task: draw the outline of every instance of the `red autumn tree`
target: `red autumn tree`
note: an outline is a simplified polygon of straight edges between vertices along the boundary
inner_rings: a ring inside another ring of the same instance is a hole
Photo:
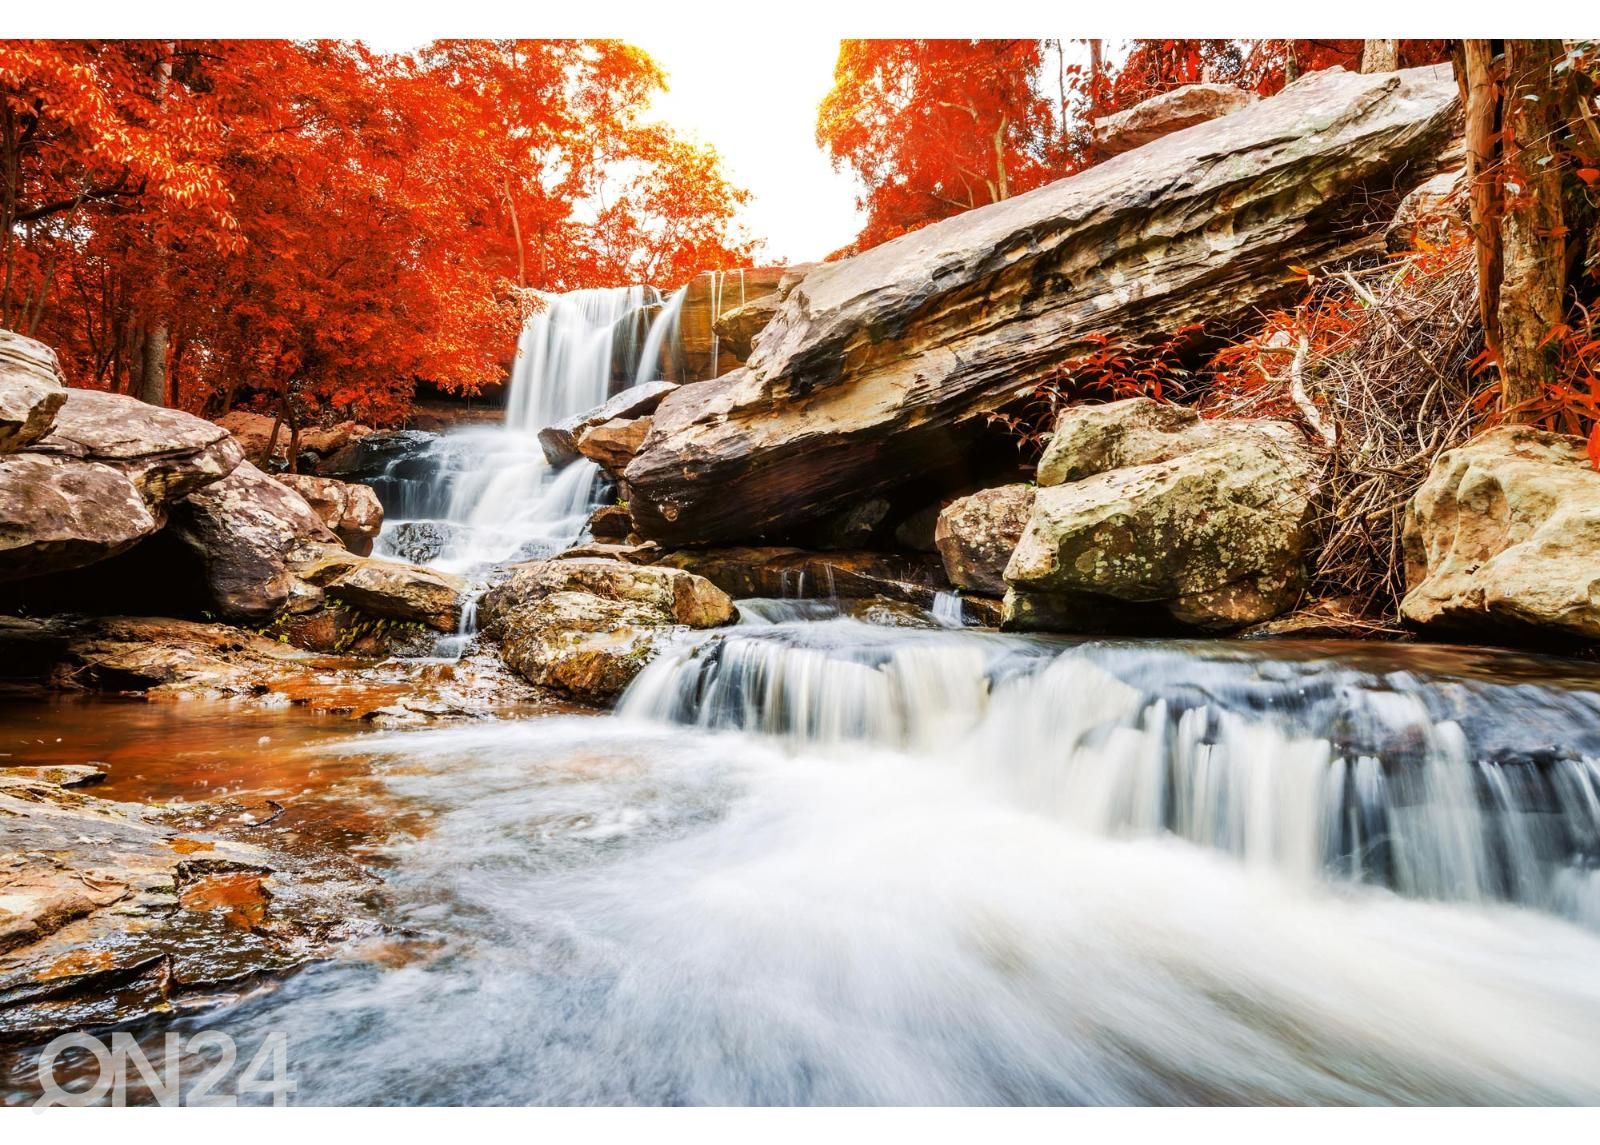
[[[615,284],[637,273],[665,287],[751,254],[730,226],[741,193],[727,183],[714,156],[643,118],[662,75],[645,54],[615,41],[452,41],[410,55],[382,56],[351,42],[149,41],[145,42],[0,42],[0,234],[7,270],[0,320],[55,343],[78,381],[219,414],[241,399],[279,413],[293,426],[326,413],[388,421],[403,417],[418,379],[461,391],[501,378],[531,291]]]
[[[868,218],[856,245],[869,247],[933,221],[1028,190],[1048,178],[1041,142],[1049,132],[1051,109],[1034,82],[1043,54],[1038,40],[842,40],[833,85],[819,109],[817,138],[839,167],[853,169],[865,186],[860,202]]]

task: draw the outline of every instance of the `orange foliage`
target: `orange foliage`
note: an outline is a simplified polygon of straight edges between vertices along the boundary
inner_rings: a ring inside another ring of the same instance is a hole
[[[839,168],[850,168],[862,181],[866,225],[854,243],[838,254],[854,253],[931,223],[1065,176],[1095,162],[1089,131],[1093,121],[1182,84],[1205,81],[1233,84],[1268,95],[1280,89],[1288,76],[1339,65],[1353,70],[1359,65],[1362,40],[1186,40],[1150,39],[1103,48],[1101,41],[979,40],[842,40],[833,85],[818,111],[817,138]],[[1447,41],[1400,40],[1399,59],[1404,67],[1447,60]],[[1067,63],[1071,55],[1091,61]]]
[[[733,237],[732,217],[744,194],[727,183],[715,154],[641,118],[662,74],[643,52],[613,41],[447,41],[401,57],[373,53],[357,42],[215,41],[0,41],[0,322],[56,344],[76,384],[134,392],[145,330],[169,329],[169,402],[215,415],[247,399],[306,423],[326,411],[382,423],[403,418],[418,379],[461,392],[501,379],[532,292],[648,281],[664,287],[750,260],[751,244]]]
[[[845,40],[841,42],[833,86],[819,108],[817,139],[838,167],[854,169],[865,187],[859,203],[868,216],[856,247],[869,247],[968,209],[1002,200],[1052,178],[1037,143],[1050,126],[1050,108],[1033,83],[1043,56],[1038,40]]]

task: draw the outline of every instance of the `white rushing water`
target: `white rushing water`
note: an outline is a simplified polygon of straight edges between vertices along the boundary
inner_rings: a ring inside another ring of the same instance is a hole
[[[390,508],[379,550],[396,555],[410,555],[395,539],[421,525],[431,529],[439,540],[426,562],[449,571],[470,573],[505,561],[539,557],[569,546],[580,538],[600,490],[600,472],[592,462],[580,459],[556,471],[548,465],[537,437],[539,430],[590,410],[627,385],[660,378],[664,354],[670,352],[684,291],[665,298],[651,288],[634,287],[577,291],[549,297],[544,308],[530,319],[520,338],[502,425],[458,429],[395,461],[373,481]]]
[[[1547,1103],[1600,1101],[1600,937],[1588,875],[1596,856],[1600,675],[1564,685],[1427,667],[1426,650],[1330,652],[1208,643],[1067,643],[973,632],[876,628],[853,620],[794,621],[794,604],[749,609],[755,624],[692,638],[637,679],[616,716],[525,720],[357,740],[350,750],[386,757],[389,789],[426,815],[427,829],[389,848],[393,924],[423,952],[399,970],[339,962],[301,974],[275,993],[203,1020],[243,1040],[284,1031],[301,1102],[548,1103]]]

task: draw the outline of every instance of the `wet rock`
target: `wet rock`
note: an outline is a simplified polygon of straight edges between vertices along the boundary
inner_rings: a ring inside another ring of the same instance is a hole
[[[240,447],[226,431],[207,421],[179,411],[153,406],[122,395],[73,389],[59,409],[50,432],[31,447],[31,452],[112,466],[122,471],[154,510],[227,477],[243,460]]]
[[[1003,575],[1009,587],[1004,624],[1013,628],[1091,632],[1170,627],[1226,632],[1268,619],[1292,607],[1304,583],[1303,556],[1320,466],[1293,425],[1269,421],[1204,421],[1186,409],[1156,410],[1150,399],[1131,399],[1103,406],[1070,408],[1062,414],[1042,469],[1031,515]]]
[[[516,567],[510,579],[490,592],[481,603],[480,614],[486,625],[498,610],[519,608],[554,592],[586,593],[606,599],[639,604],[659,612],[658,622],[700,628],[730,623],[736,616],[729,596],[705,578],[676,568],[639,565],[597,558],[574,558],[536,562]]]
[[[410,521],[393,526],[385,538],[385,547],[395,556],[412,564],[426,564],[436,559],[453,540],[456,531],[449,523],[438,521]]]
[[[714,327],[720,343],[742,362],[750,356],[756,338],[776,314],[783,298],[774,292],[723,313],[716,321]]]
[[[662,557],[664,550],[652,541],[639,544],[621,544],[593,542],[574,546],[553,555],[550,559],[559,560],[588,558],[598,558],[624,561],[633,564],[653,564]]]
[[[369,556],[383,523],[383,509],[372,489],[362,484],[306,475],[280,474],[276,479],[301,495],[310,507],[350,551],[361,556]]]
[[[428,469],[416,475],[427,476],[432,470],[427,459],[440,439],[440,434],[419,430],[375,431],[358,438],[324,458],[316,467],[317,475],[366,482],[390,472],[392,467],[410,462]]]
[[[869,552],[818,552],[786,547],[737,547],[722,549],[697,549],[676,551],[661,558],[660,564],[695,572],[734,597],[811,598],[856,598],[880,596],[931,608],[936,594],[948,588],[938,556],[931,554],[900,554]]]
[[[347,603],[373,616],[420,624],[439,632],[455,632],[459,622],[465,583],[460,578],[430,569],[374,558],[362,558],[344,552],[325,556],[300,570],[299,575],[308,583],[320,587],[328,598]]]
[[[1248,106],[1256,100],[1255,94],[1231,85],[1211,83],[1195,83],[1181,86],[1159,94],[1121,112],[1094,120],[1092,132],[1092,146],[1099,157],[1109,158],[1146,145],[1175,132],[1231,114]]]
[[[191,495],[174,507],[170,530],[201,559],[212,611],[228,619],[264,619],[286,607],[292,611],[320,604],[320,593],[307,591],[295,574],[296,568],[317,559],[326,546],[339,546],[338,538],[299,494],[244,461],[225,479]]]
[[[641,418],[651,414],[666,396],[679,388],[676,384],[662,380],[641,383],[622,390],[597,407],[539,431],[538,439],[548,463],[555,467],[562,467],[579,458],[578,440],[586,430],[607,422]]]
[[[171,1009],[183,995],[288,969],[325,954],[334,943],[377,932],[377,922],[363,902],[375,880],[335,854],[299,856],[220,832],[185,832],[178,813],[96,799],[68,789],[42,771],[37,778],[0,778],[0,818],[6,822],[7,848],[0,856],[0,1040],[120,1023]]]
[[[598,508],[591,514],[588,524],[590,534],[598,541],[624,541],[632,531],[631,518],[625,506],[619,505],[609,505]]]
[[[957,587],[997,597],[1006,593],[1004,571],[1031,514],[1035,491],[1032,485],[1018,483],[979,491],[953,502],[938,514],[934,538],[948,581]]]
[[[650,428],[651,419],[647,416],[634,418],[615,418],[583,430],[575,445],[579,454],[595,462],[613,475],[620,474],[638,451]]]
[[[1583,439],[1518,426],[1496,428],[1441,456],[1407,508],[1404,530],[1407,590],[1401,614],[1412,624],[1465,635],[1533,640],[1600,640],[1600,576],[1595,559],[1600,552],[1600,476],[1590,467]]]
[[[808,266],[746,268],[704,273],[689,282],[679,311],[677,344],[672,355],[685,380],[696,381],[715,377],[737,367],[743,359],[736,344],[720,337],[719,323],[730,314],[767,296],[781,293],[801,277]]]
[[[90,565],[120,554],[159,529],[164,520],[153,513],[137,487],[121,469],[109,465],[30,453],[0,454],[0,582],[20,580]]]
[[[479,613],[485,636],[496,642],[505,663],[532,683],[584,699],[603,700],[620,693],[679,627],[705,628],[733,622],[737,615],[731,600],[708,581],[680,570],[582,558],[539,562],[517,567],[510,578],[484,596]]]
[[[1241,111],[1162,139],[1037,190],[933,224],[858,255],[810,270],[770,322],[745,368],[673,391],[658,406],[646,442],[625,473],[639,534],[666,544],[728,544],[789,535],[800,525],[970,461],[984,417],[1041,381],[1106,333],[1131,341],[1197,321],[1227,324],[1280,297],[1286,265],[1322,266],[1371,234],[1373,204],[1400,195],[1425,174],[1452,134],[1459,94],[1447,68],[1364,75],[1319,70]]]
[[[27,447],[44,436],[52,427],[56,413],[66,399],[65,380],[54,351],[41,343],[6,330],[0,330],[0,454],[10,453]]]

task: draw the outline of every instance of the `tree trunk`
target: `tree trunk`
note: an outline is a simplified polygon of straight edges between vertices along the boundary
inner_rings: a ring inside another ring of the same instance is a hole
[[[163,406],[167,405],[167,356],[169,333],[167,316],[158,308],[147,328],[140,398],[148,404]],[[172,43],[163,44],[163,54],[157,65],[156,103],[158,107],[162,104],[172,73],[171,61]],[[160,308],[167,306],[164,296],[166,287],[165,254],[158,246],[156,259],[157,269],[154,282],[156,306]]]
[[[1562,163],[1553,143],[1559,128],[1559,96],[1554,66],[1564,53],[1560,40],[1514,40],[1506,42],[1506,78],[1502,115],[1504,207],[1500,231],[1501,275],[1497,308],[1503,407],[1514,418],[1527,416],[1526,404],[1541,398],[1550,375],[1549,334],[1561,322],[1564,306],[1566,258],[1562,202]]]
[[[1363,40],[1363,46],[1359,71],[1364,74],[1393,71],[1398,69],[1398,41],[1393,39],[1374,40]]]
[[[1499,353],[1498,300],[1500,277],[1499,201],[1495,166],[1498,125],[1499,89],[1497,69],[1492,40],[1464,40],[1457,56],[1457,78],[1463,92],[1466,169],[1469,182],[1469,215],[1474,241],[1481,320],[1490,352]]]
[[[159,319],[147,329],[142,347],[139,391],[138,395],[145,403],[160,406],[166,406],[168,332],[164,320]]]
[[[1005,135],[1008,125],[1008,117],[1002,116],[994,134],[993,143],[995,155],[996,177],[995,201],[1003,201],[1009,197],[1007,172],[1004,151]]]

